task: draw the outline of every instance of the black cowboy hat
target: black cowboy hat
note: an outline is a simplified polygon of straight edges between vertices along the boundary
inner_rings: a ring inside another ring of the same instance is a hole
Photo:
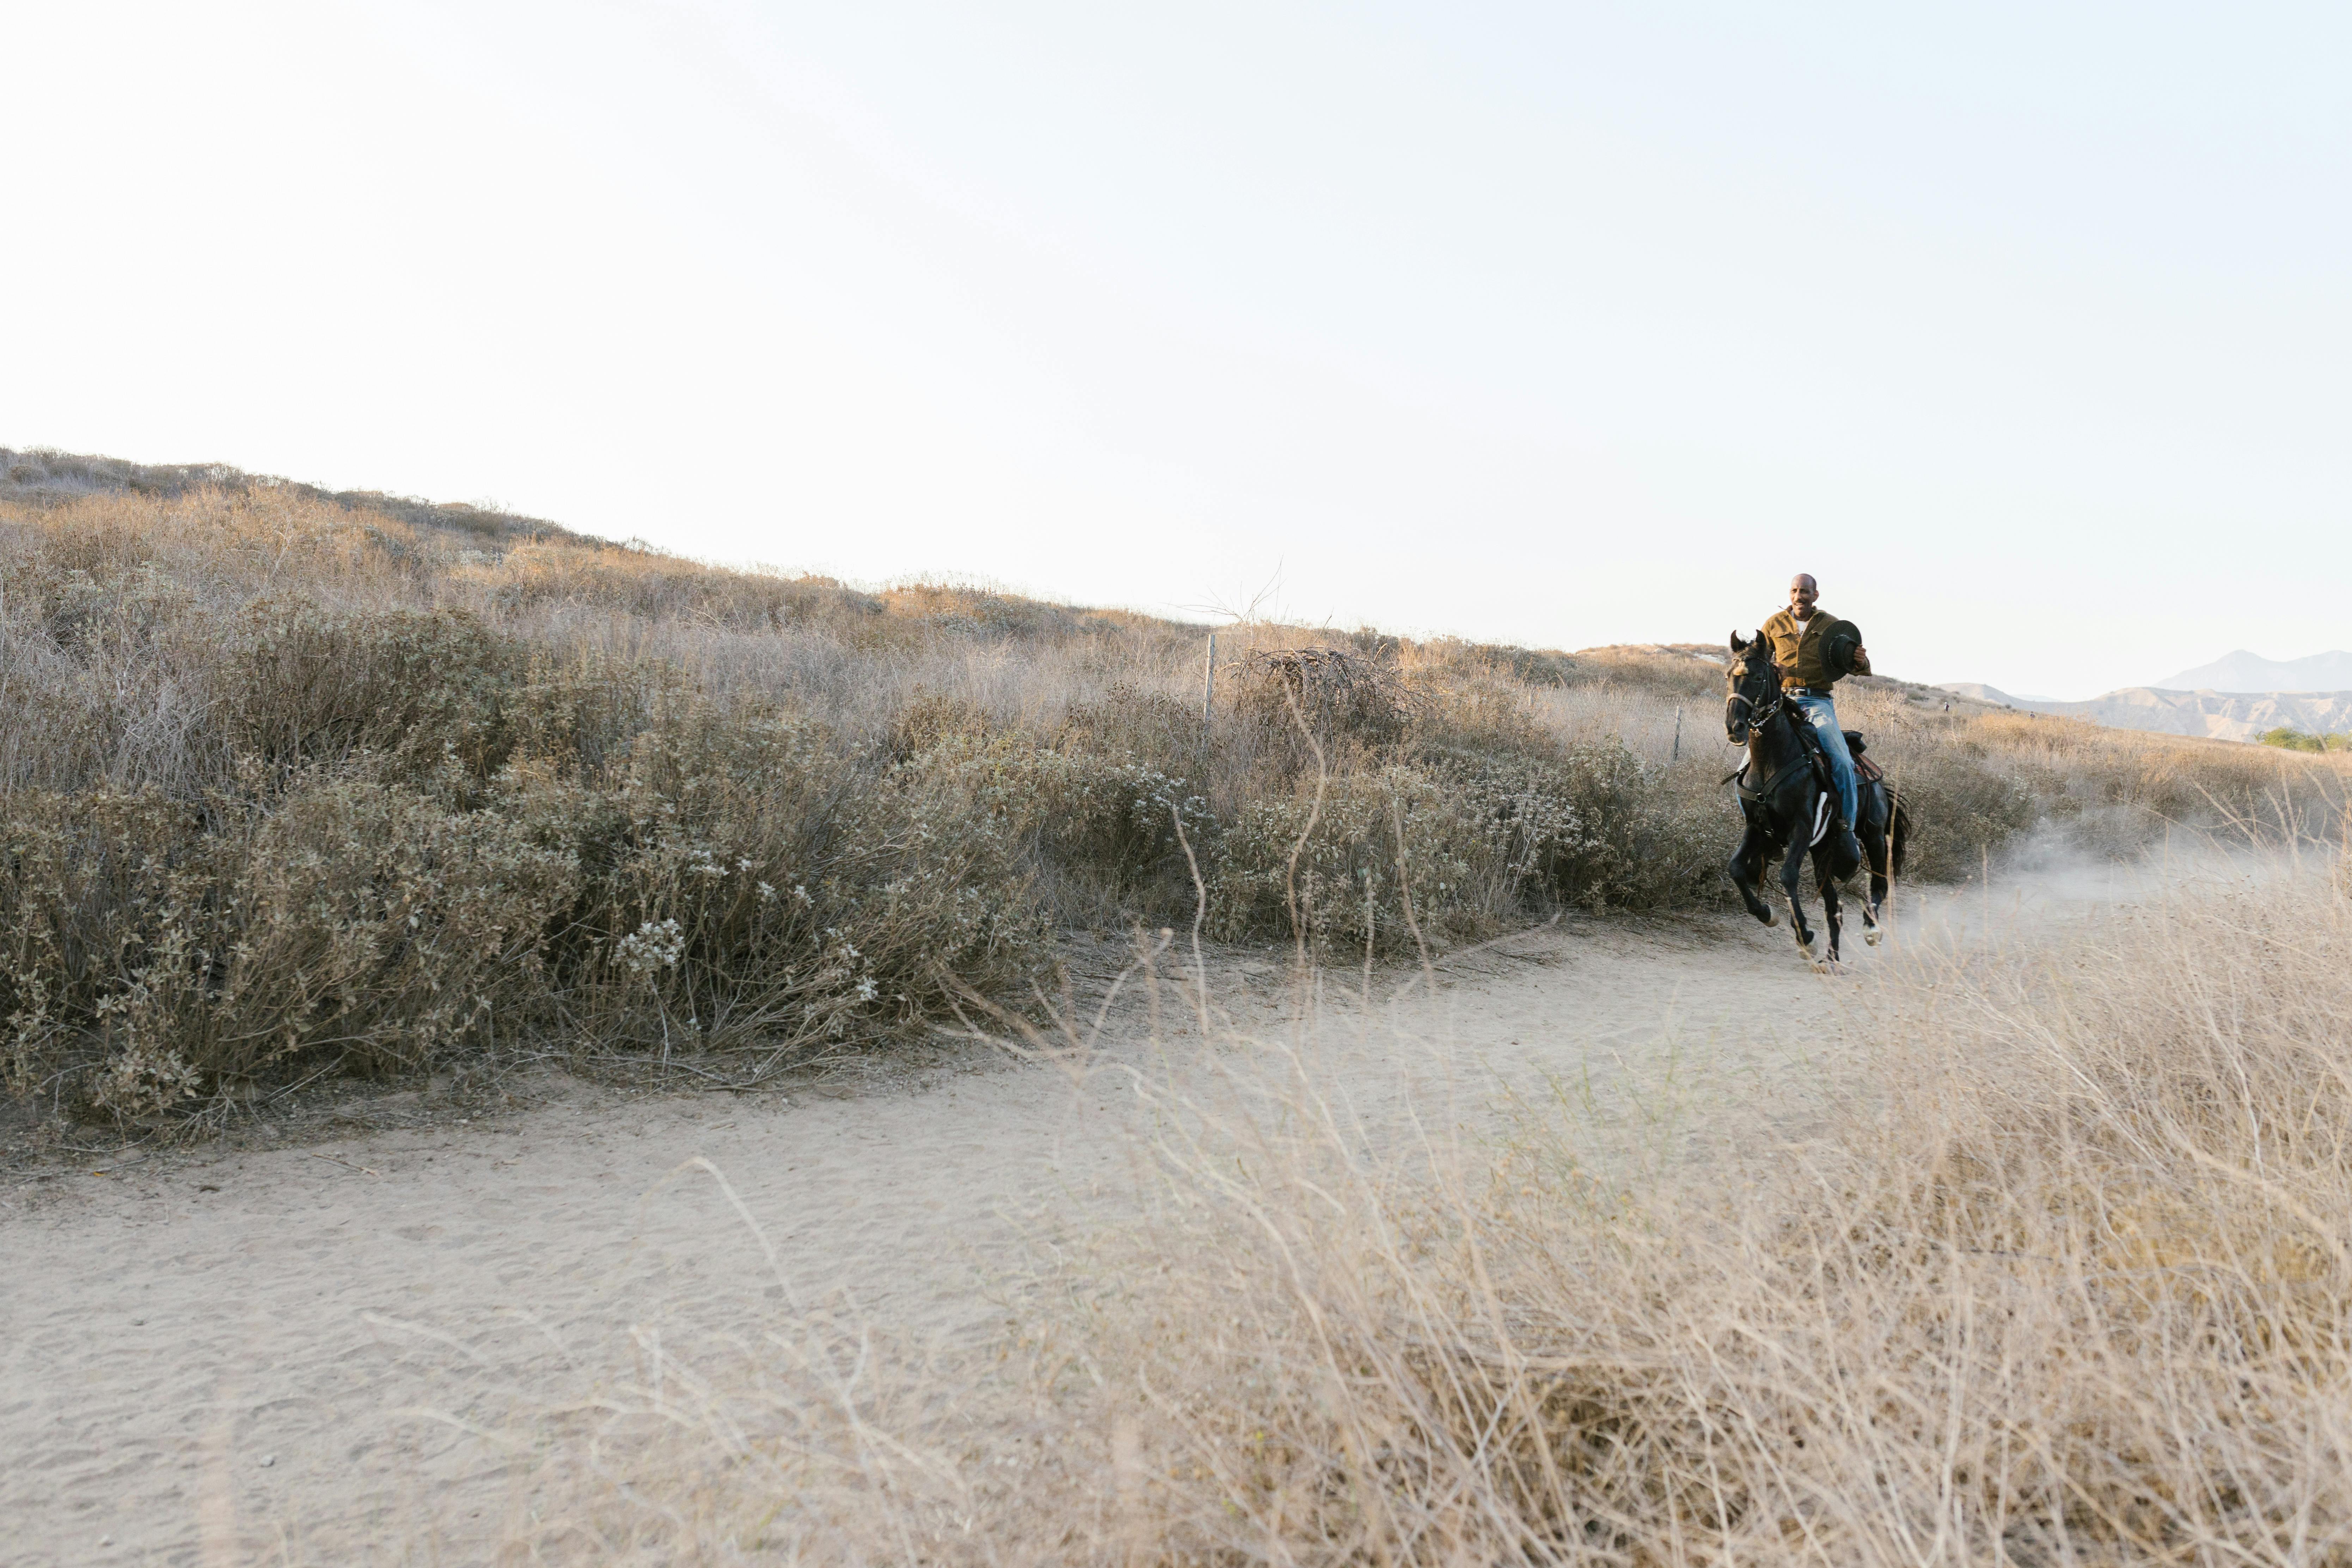
[[[1824,650],[1825,658],[1832,676],[1843,679],[1854,673],[1853,657],[1863,645],[1861,629],[1850,621],[1843,624],[1831,635]]]

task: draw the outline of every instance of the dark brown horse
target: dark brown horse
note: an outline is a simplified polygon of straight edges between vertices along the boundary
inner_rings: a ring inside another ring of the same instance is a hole
[[[1730,743],[1747,748],[1747,760],[1736,778],[1747,831],[1728,869],[1749,912],[1763,925],[1776,924],[1777,913],[1758,893],[1762,874],[1774,857],[1785,858],[1780,879],[1801,953],[1818,969],[1839,963],[1843,920],[1838,883],[1862,868],[1836,850],[1833,798],[1817,772],[1811,747],[1784,698],[1780,672],[1761,637],[1747,641],[1735,634],[1730,637],[1725,728]],[[1900,873],[1909,826],[1907,817],[1884,782],[1864,775],[1858,780],[1859,821],[1853,825],[1870,871],[1863,909],[1866,942],[1874,946],[1881,939],[1880,913],[1893,876]],[[1810,853],[1829,934],[1825,958],[1816,958],[1815,937],[1798,898],[1803,866]]]

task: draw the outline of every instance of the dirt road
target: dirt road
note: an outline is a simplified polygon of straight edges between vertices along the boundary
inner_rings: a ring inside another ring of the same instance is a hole
[[[1515,1098],[1547,1100],[1626,1161],[1673,1160],[1725,1139],[1801,1136],[1841,1083],[1858,1082],[1869,1016],[1890,993],[1874,980],[1938,947],[1964,949],[2091,920],[2125,883],[2105,875],[2042,879],[1908,904],[1895,948],[1853,952],[1848,974],[1822,978],[1799,965],[1785,933],[1729,918],[1696,922],[1567,921],[1418,971],[1325,974],[1303,994],[1277,952],[1213,954],[1205,968],[1218,1011],[1205,1041],[1169,956],[1158,991],[1130,974],[1084,1063],[1039,1066],[971,1045],[887,1082],[805,1085],[783,1096],[635,1095],[550,1078],[517,1110],[385,1101],[399,1126],[326,1142],[40,1166],[1,1191],[0,1514],[14,1564],[473,1562],[513,1500],[499,1482],[498,1435],[520,1411],[576,1394],[656,1347],[748,1331],[781,1310],[835,1300],[898,1335],[967,1343],[996,1328],[1038,1257],[1134,1203],[1140,1152],[1134,1074],[1244,1073],[1301,1047],[1370,1121],[1442,1090],[1448,1115],[1473,1123]],[[1099,989],[1120,966],[1108,948],[1080,958]]]

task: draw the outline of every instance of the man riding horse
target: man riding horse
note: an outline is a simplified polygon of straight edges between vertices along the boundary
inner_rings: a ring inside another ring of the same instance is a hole
[[[1857,773],[1832,701],[1832,687],[1843,675],[1872,673],[1859,628],[1818,608],[1818,584],[1811,574],[1800,574],[1790,582],[1789,605],[1766,621],[1759,631],[1780,669],[1786,700],[1797,708],[1817,734],[1831,770],[1838,816],[1833,827],[1840,862],[1858,865],[1864,858],[1853,826],[1859,821]]]
[[[1763,870],[1776,857],[1783,860],[1780,881],[1800,952],[1814,961],[1814,935],[1799,897],[1802,868],[1811,860],[1828,929],[1827,964],[1839,961],[1843,922],[1838,883],[1867,868],[1862,909],[1868,942],[1880,940],[1879,912],[1902,864],[1909,824],[1902,804],[1874,767],[1866,781],[1856,776],[1861,737],[1842,730],[1832,692],[1840,678],[1872,672],[1859,628],[1819,609],[1816,580],[1801,574],[1791,584],[1789,608],[1768,619],[1752,643],[1734,634],[1729,640],[1725,721],[1727,741],[1747,753],[1736,778],[1746,834],[1727,869],[1749,913],[1768,926],[1778,915],[1759,895]]]

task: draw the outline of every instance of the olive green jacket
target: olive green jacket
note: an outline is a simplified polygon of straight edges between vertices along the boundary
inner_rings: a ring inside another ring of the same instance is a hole
[[[1828,690],[1841,676],[1830,667],[1829,644],[1833,636],[1850,637],[1854,641],[1854,660],[1848,673],[1870,675],[1868,658],[1861,652],[1861,632],[1855,625],[1839,619],[1817,608],[1801,628],[1791,612],[1785,608],[1763,623],[1760,635],[1768,644],[1781,673],[1783,689],[1804,687]]]

